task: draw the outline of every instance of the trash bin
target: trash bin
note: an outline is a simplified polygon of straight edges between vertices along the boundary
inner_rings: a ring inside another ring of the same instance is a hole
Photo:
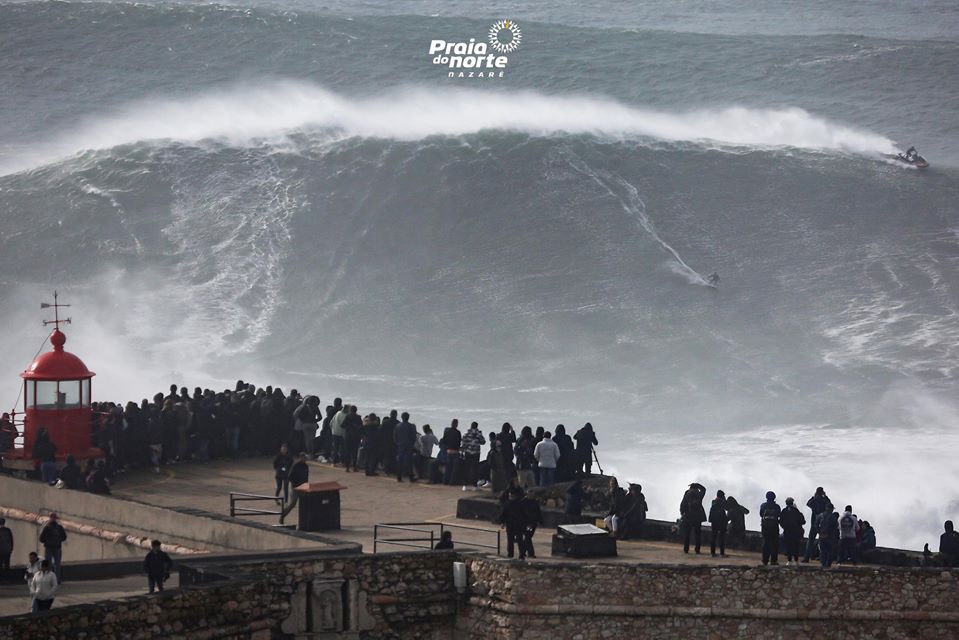
[[[333,480],[332,482],[318,482],[301,484],[293,489],[299,493],[298,506],[298,531],[309,531],[336,530],[341,529],[340,520],[340,491],[346,488]]]

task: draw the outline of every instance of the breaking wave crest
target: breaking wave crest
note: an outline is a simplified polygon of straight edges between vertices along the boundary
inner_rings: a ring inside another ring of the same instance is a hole
[[[75,132],[44,145],[43,157],[30,158],[30,167],[81,151],[108,148],[147,140],[172,140],[186,142],[221,139],[232,144],[246,144],[263,139],[282,138],[294,132],[326,130],[342,136],[413,140],[429,137],[468,135],[484,130],[518,131],[532,135],[585,134],[611,138],[650,138],[664,141],[772,148],[783,147],[868,154],[894,151],[894,143],[884,136],[834,123],[799,108],[755,109],[737,106],[672,113],[630,106],[608,98],[548,95],[540,92],[500,93],[453,89],[400,88],[376,97],[355,98],[337,94],[318,85],[299,81],[279,81],[260,86],[243,85],[179,98],[156,98],[128,104],[108,115],[85,119]],[[7,166],[6,172],[28,168]]]

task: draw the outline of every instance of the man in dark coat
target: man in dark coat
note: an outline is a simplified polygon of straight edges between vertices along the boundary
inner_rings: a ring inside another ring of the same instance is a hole
[[[526,555],[530,558],[536,558],[533,543],[533,538],[538,527],[542,522],[542,515],[540,506],[538,501],[526,494],[521,500],[525,522],[524,527],[523,543],[525,546]],[[520,554],[520,558],[523,559],[523,551],[521,547]],[[517,487],[519,491],[523,491],[522,489]]]
[[[939,554],[939,559],[943,567],[954,567],[959,566],[959,532],[955,532],[952,520],[944,522],[944,533],[940,535]]]
[[[573,437],[576,442],[576,471],[579,473],[591,474],[593,455],[593,446],[599,446],[591,423],[586,423]]]
[[[799,509],[795,507],[793,498],[790,497],[785,500],[786,505],[780,516],[780,521],[783,531],[783,541],[786,549],[787,561],[787,566],[799,562],[799,555],[803,534],[803,527],[805,524],[805,518]]]
[[[718,539],[721,557],[725,557],[725,543],[728,520],[728,516],[726,508],[726,498],[725,494],[722,490],[718,490],[716,497],[712,502],[708,518],[711,528],[711,556],[716,557],[716,551],[717,541]]]
[[[684,495],[680,507],[680,511],[684,533],[684,554],[689,552],[691,536],[695,542],[695,551],[698,555],[701,550],[701,527],[706,518],[703,502],[706,492],[705,487],[698,483],[691,483]]]
[[[778,565],[778,560],[781,508],[775,501],[775,492],[769,491],[766,494],[766,501],[760,507],[759,513],[761,521],[761,533],[763,538],[762,561],[763,565],[771,564]]]
[[[572,438],[566,434],[565,425],[557,425],[555,432],[552,439],[559,448],[560,455],[556,470],[556,482],[566,482],[572,480],[575,473],[575,450]]]
[[[450,426],[444,432],[439,444],[446,452],[447,456],[443,478],[443,484],[448,485],[453,483],[455,467],[460,464],[460,450],[462,443],[462,435],[458,428],[458,419],[453,419]]]
[[[173,564],[172,560],[166,552],[162,551],[160,540],[153,540],[151,544],[151,549],[146,556],[144,560],[144,568],[148,578],[149,593],[152,594],[156,591],[164,592],[164,583],[169,577]]]
[[[51,513],[47,522],[41,531],[39,537],[39,542],[44,546],[44,557],[52,563],[54,571],[57,576],[58,582],[62,582],[62,544],[67,540],[67,535],[63,527],[59,523],[58,515],[55,513]]]
[[[14,549],[14,537],[11,529],[6,526],[5,522],[5,518],[0,517],[0,571],[8,571],[10,568],[10,559]]]
[[[387,474],[392,473],[396,468],[396,449],[394,441],[394,431],[399,422],[397,418],[397,412],[394,408],[390,413],[388,417],[382,420],[380,430],[380,443],[379,454],[383,462],[384,470]]]
[[[409,414],[405,411],[401,416],[401,421],[394,429],[394,433],[393,440],[396,451],[396,476],[398,482],[402,482],[402,475],[407,474],[411,483],[415,481],[412,465],[412,458],[417,436],[415,425],[409,422]]]
[[[499,522],[506,530],[507,536],[507,556],[512,559],[514,555],[514,547],[518,546],[520,560],[525,559],[526,553],[526,545],[525,541],[527,521],[524,505],[525,492],[517,486],[512,488],[508,492],[508,500],[503,504]]]
[[[821,515],[825,510],[830,501],[823,488],[824,487],[818,487],[815,492],[814,496],[807,501],[807,506],[811,511],[810,525],[806,553],[803,562],[808,563],[814,552],[818,533],[818,523]]]
[[[309,482],[309,467],[307,463],[307,455],[304,451],[297,455],[297,460],[290,469],[289,476],[290,485],[293,489],[291,498],[288,504],[282,510],[280,519],[280,523],[283,524],[284,519],[292,510],[298,502],[299,493],[296,491],[296,487]]]

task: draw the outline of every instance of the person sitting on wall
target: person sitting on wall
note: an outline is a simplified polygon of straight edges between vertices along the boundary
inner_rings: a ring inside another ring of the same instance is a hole
[[[940,542],[938,559],[942,567],[955,567],[959,566],[959,532],[954,531],[954,526],[953,521],[949,520],[944,523],[944,532],[940,537]]]
[[[444,530],[441,535],[440,539],[433,548],[433,550],[454,550],[454,545],[452,537],[452,532],[448,530]]]

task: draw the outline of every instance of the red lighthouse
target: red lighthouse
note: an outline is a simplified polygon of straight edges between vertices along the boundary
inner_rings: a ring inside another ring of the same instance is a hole
[[[70,454],[78,460],[102,457],[102,452],[92,447],[91,379],[95,374],[75,355],[64,350],[66,336],[59,328],[60,323],[70,323],[70,318],[60,320],[58,308],[70,306],[58,303],[54,292],[54,304],[41,304],[42,308],[54,308],[55,320],[44,321],[44,325],[55,324],[50,338],[53,349],[38,356],[26,371],[20,374],[24,381],[23,396],[24,400],[23,445],[4,455],[4,467],[25,470],[34,468],[32,453],[37,434],[41,428],[46,428],[55,447],[58,464]]]

